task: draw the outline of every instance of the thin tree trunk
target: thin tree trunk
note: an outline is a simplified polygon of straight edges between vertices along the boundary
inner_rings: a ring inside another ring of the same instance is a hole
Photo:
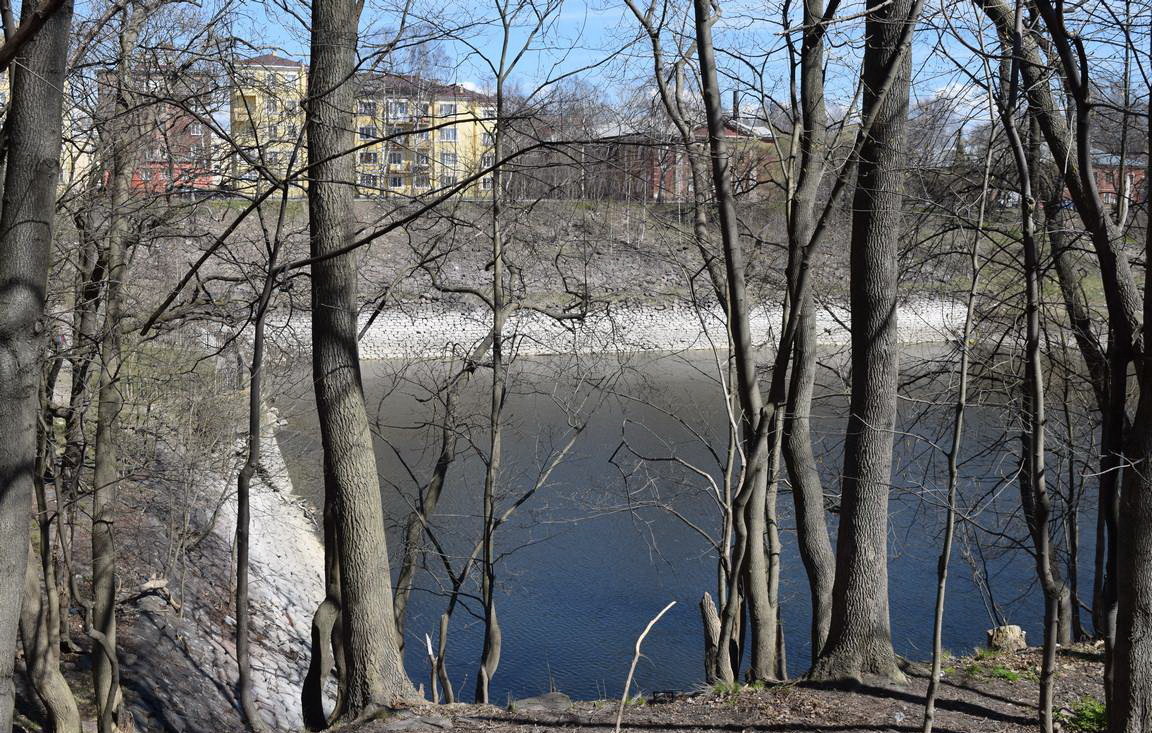
[[[1101,564],[1104,574],[1095,615],[1102,626],[1105,645],[1105,699],[1111,708],[1117,630],[1119,557],[1118,552],[1121,495],[1118,486],[1129,483],[1124,475],[1129,469],[1124,456],[1128,364],[1143,357],[1139,336],[1145,308],[1126,253],[1097,186],[1092,159],[1092,84],[1087,59],[1078,52],[1080,40],[1071,36],[1063,20],[1064,5],[1046,0],[1035,0],[1032,6],[1043,19],[1047,31],[1046,48],[1043,55],[1035,34],[1030,32],[1019,44],[1020,70],[1031,109],[1048,144],[1052,156],[1064,169],[1067,188],[1095,251],[1100,270],[1108,315],[1108,407],[1103,413],[1099,510],[1104,517],[1101,547],[1105,556]],[[1011,38],[1014,32],[1014,14],[1005,0],[974,0],[996,27],[1002,37]],[[1074,105],[1071,128],[1066,122],[1066,112],[1054,102],[1048,76],[1053,66],[1045,62],[1045,57],[1054,58]]]
[[[49,509],[46,482],[50,477],[55,454],[51,436],[52,416],[50,398],[60,370],[61,360],[51,356],[40,391],[41,417],[37,424],[38,446],[34,483],[36,516],[32,556],[40,559],[39,573],[33,563],[29,561],[26,573],[20,625],[20,633],[29,679],[47,711],[50,729],[64,733],[79,732],[80,722],[76,698],[59,669],[61,620],[59,591],[52,538],[54,521],[59,521],[60,511]]]
[[[483,492],[483,529],[481,557],[481,598],[484,608],[484,635],[476,686],[475,702],[488,704],[490,685],[498,667],[502,650],[502,632],[497,615],[495,601],[495,563],[494,536],[496,529],[496,494],[502,461],[503,411],[507,382],[507,365],[505,361],[504,325],[507,313],[507,294],[505,288],[504,235],[502,229],[503,196],[501,168],[497,166],[492,172],[493,186],[491,217],[492,278],[491,317],[492,376],[488,422],[490,440]],[[499,161],[503,152],[504,84],[503,58],[496,82],[496,121],[493,136],[493,156]]]
[[[444,486],[448,470],[455,458],[457,438],[454,421],[455,384],[446,387],[444,423],[441,427],[440,449],[432,477],[427,486],[421,489],[416,509],[410,513],[405,526],[403,551],[394,602],[397,628],[402,637],[407,604],[413,588],[413,583],[418,561],[422,552],[421,543],[426,524],[435,512]]]
[[[339,566],[343,688],[337,719],[351,720],[414,698],[415,692],[405,672],[396,627],[381,492],[364,399],[357,340],[356,260],[352,252],[337,253],[352,242],[356,223],[353,208],[354,185],[353,136],[353,95],[350,81],[356,66],[357,29],[362,5],[356,0],[316,0],[312,6],[311,61],[306,125],[310,165],[308,197],[311,244],[312,265],[313,371],[324,458],[325,493],[332,501],[336,537],[326,537],[326,553],[334,554]]]
[[[935,719],[935,708],[942,674],[943,646],[942,642],[947,584],[957,516],[957,495],[959,483],[959,463],[963,440],[965,416],[968,400],[970,349],[977,300],[980,268],[980,243],[983,237],[993,146],[989,145],[985,158],[978,218],[969,253],[969,288],[967,292],[964,322],[960,337],[960,359],[957,394],[954,411],[952,440],[948,454],[947,512],[944,536],[938,563],[936,596],[933,620],[933,652],[931,670],[925,703],[922,733],[932,733]]]
[[[107,648],[95,644],[91,656],[100,733],[116,731],[121,695],[108,650],[116,648],[116,554],[114,528],[120,476],[119,456],[120,414],[123,408],[120,379],[123,358],[124,304],[123,285],[128,270],[125,249],[128,234],[128,222],[125,210],[133,168],[128,147],[131,143],[126,127],[122,134],[112,133],[107,142],[110,164],[108,191],[109,221],[105,251],[107,274],[104,321],[100,342],[100,364],[93,475],[91,549],[92,557],[93,627],[106,641]],[[121,37],[121,50],[134,48],[134,34],[127,31]],[[127,115],[130,107],[120,90],[116,110]],[[112,126],[119,129],[126,124],[124,118]],[[111,710],[106,707],[107,701],[114,701]]]
[[[235,535],[236,572],[235,601],[236,621],[237,695],[243,714],[250,729],[259,733],[268,729],[255,704],[251,674],[249,585],[250,505],[251,481],[260,467],[263,432],[263,362],[266,319],[276,283],[276,269],[289,192],[285,185],[276,225],[268,253],[267,271],[257,304],[253,332],[252,355],[249,370],[247,445],[246,460],[237,477],[237,515]]]
[[[43,703],[48,714],[49,730],[59,733],[79,733],[81,729],[80,716],[75,696],[59,668],[58,620],[54,617],[42,594],[40,576],[33,563],[28,563],[25,578],[20,626],[20,634],[28,676],[37,695]]]
[[[799,137],[800,168],[789,220],[789,289],[798,296],[792,306],[795,310],[796,328],[787,401],[783,455],[789,471],[796,514],[800,555],[808,577],[812,607],[811,630],[811,658],[818,656],[826,641],[831,617],[831,600],[835,569],[835,559],[828,532],[822,483],[811,443],[811,406],[816,370],[815,312],[811,287],[802,286],[800,268],[812,264],[804,263],[806,251],[814,251],[815,202],[826,168],[827,123],[824,99],[824,26],[825,0],[804,0],[803,33],[800,61],[800,87],[801,129]]]
[[[736,216],[729,156],[725,142],[723,111],[711,27],[716,18],[707,0],[694,0],[696,43],[701,73],[701,83],[708,126],[710,159],[726,268],[728,325],[737,375],[736,393],[738,398],[745,463],[737,500],[744,519],[737,524],[736,540],[742,592],[746,602],[750,629],[750,666],[747,677],[752,680],[776,680],[777,600],[771,596],[769,587],[770,563],[778,561],[778,557],[769,557],[765,545],[768,482],[773,479],[768,468],[774,448],[769,448],[768,423],[774,418],[764,414],[749,320],[749,305],[745,282],[745,259]],[[735,618],[727,609],[722,620],[721,653],[733,637]]]
[[[92,401],[92,367],[95,361],[99,322],[99,304],[103,288],[105,264],[99,245],[89,226],[90,210],[76,216],[80,242],[80,256],[77,268],[70,362],[71,380],[69,402],[65,415],[65,443],[57,485],[58,499],[61,503],[61,515],[57,523],[62,565],[59,577],[62,587],[61,635],[65,643],[75,651],[80,650],[71,639],[68,622],[71,605],[71,586],[67,577],[72,571],[68,564],[74,539],[76,507],[80,497],[80,483],[88,447],[85,423]]]
[[[1023,511],[1033,543],[1037,571],[1044,596],[1044,631],[1039,707],[1040,727],[1046,733],[1053,731],[1053,700],[1056,652],[1062,584],[1054,574],[1050,532],[1051,500],[1047,489],[1046,466],[1046,414],[1040,318],[1040,265],[1035,223],[1035,199],[1032,182],[1038,159],[1038,124],[1035,114],[1029,115],[1031,132],[1027,149],[1018,132],[1014,115],[1016,107],[1023,29],[1023,10],[1021,2],[1017,1],[1012,35],[1006,37],[1005,49],[1011,59],[1009,88],[999,107],[1003,127],[1014,159],[1019,185],[1021,231],[1025,286],[1025,349],[1023,457],[1019,481]]]

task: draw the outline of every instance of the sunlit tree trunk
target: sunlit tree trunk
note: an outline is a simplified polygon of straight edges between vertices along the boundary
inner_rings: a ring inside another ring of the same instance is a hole
[[[343,690],[337,718],[346,721],[411,699],[416,695],[404,669],[395,621],[382,498],[362,386],[357,339],[356,263],[353,253],[343,250],[353,243],[356,224],[353,207],[354,183],[353,96],[351,80],[356,67],[357,32],[362,5],[355,0],[318,0],[312,4],[311,55],[306,127],[309,156],[308,199],[312,264],[312,329],[313,373],[322,442],[326,501],[330,501],[335,532],[326,533],[326,553],[334,554],[339,568]]]
[[[899,348],[897,324],[897,252],[901,218],[905,138],[911,61],[909,46],[921,3],[911,0],[869,0],[862,79],[864,119],[875,117],[860,148],[857,183],[852,210],[850,306],[851,310],[852,381],[849,419],[845,439],[841,513],[836,553],[837,557],[829,637],[810,674],[815,679],[856,679],[871,676],[903,681],[892,645],[889,618],[887,570],[887,518],[896,407]]]

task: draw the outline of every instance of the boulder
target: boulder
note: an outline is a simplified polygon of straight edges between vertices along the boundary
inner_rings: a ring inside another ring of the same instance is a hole
[[[993,651],[1004,652],[1014,652],[1027,649],[1026,633],[1019,625],[1006,625],[987,630],[987,647]]]
[[[519,713],[556,713],[565,712],[572,706],[572,701],[568,695],[560,692],[550,692],[546,694],[514,701],[510,703],[508,710]]]

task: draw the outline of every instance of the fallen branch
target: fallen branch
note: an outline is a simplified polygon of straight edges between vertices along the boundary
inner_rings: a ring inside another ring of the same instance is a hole
[[[621,698],[614,731],[619,733],[621,727],[624,710],[628,697],[633,678],[641,653],[641,644],[656,623],[675,605],[677,601],[672,601],[663,608],[647,625],[636,641],[634,654]]]

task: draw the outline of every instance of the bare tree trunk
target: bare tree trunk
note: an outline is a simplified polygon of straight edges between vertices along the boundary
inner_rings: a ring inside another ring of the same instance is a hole
[[[728,324],[737,376],[736,392],[739,404],[745,464],[737,501],[744,519],[737,524],[736,540],[742,592],[747,606],[750,630],[750,666],[747,677],[752,680],[776,680],[777,600],[771,596],[769,585],[769,561],[778,561],[778,557],[769,558],[765,545],[767,500],[771,455],[767,433],[774,416],[765,416],[749,323],[749,307],[745,281],[745,260],[736,216],[729,156],[724,139],[724,120],[711,27],[716,18],[707,0],[694,0],[696,43],[701,73],[701,84],[708,126],[711,167],[726,268]],[[722,621],[721,653],[733,637],[735,619],[727,608]]]
[[[237,516],[235,534],[236,582],[235,586],[237,682],[237,696],[249,728],[260,733],[268,729],[255,704],[251,671],[250,647],[249,566],[250,514],[250,493],[252,479],[260,467],[263,432],[263,361],[266,318],[277,281],[276,270],[289,190],[285,184],[276,226],[268,251],[267,271],[256,307],[253,333],[252,354],[249,372],[247,442],[247,457],[237,477]]]
[[[1119,488],[1129,467],[1123,458],[1127,404],[1127,376],[1129,361],[1143,358],[1140,337],[1144,305],[1119,235],[1098,189],[1092,161],[1092,89],[1088,59],[1080,53],[1081,41],[1070,34],[1063,20],[1064,5],[1046,0],[1036,0],[1032,5],[1043,19],[1047,32],[1043,56],[1035,33],[1031,32],[1019,43],[1020,70],[1030,105],[1054,159],[1064,168],[1066,185],[1094,249],[1099,264],[1108,314],[1108,404],[1103,413],[1099,510],[1104,518],[1101,547],[1105,556],[1099,564],[1104,574],[1095,616],[1101,624],[1105,645],[1105,698],[1111,702],[1118,605],[1118,551],[1121,498]],[[1005,38],[1012,38],[1014,15],[1006,0],[974,0]],[[1054,59],[1073,104],[1071,126],[1065,122],[1066,112],[1054,101],[1048,77],[1052,65],[1045,62],[1045,55]]]
[[[1138,366],[1141,373],[1141,391],[1127,452],[1132,464],[1126,473],[1121,502],[1124,521],[1120,526],[1118,562],[1116,633],[1111,699],[1109,707],[1109,733],[1152,733],[1152,362],[1146,351]],[[1144,344],[1152,343],[1152,278],[1146,278],[1144,286]],[[1146,196],[1145,261],[1152,256],[1152,196]],[[1152,144],[1152,100],[1149,101],[1148,140]],[[1152,185],[1152,157],[1149,157],[1146,186]]]
[[[79,733],[81,729],[80,715],[75,697],[59,667],[58,621],[50,611],[50,604],[45,603],[41,591],[40,575],[31,561],[25,572],[24,592],[20,624],[20,634],[29,678],[35,691],[47,710],[49,729],[57,733]]]
[[[65,445],[61,461],[60,477],[57,483],[58,500],[61,504],[61,515],[57,523],[62,565],[58,574],[62,587],[61,635],[67,645],[78,651],[70,636],[68,618],[71,605],[71,586],[67,576],[73,571],[67,563],[72,556],[76,512],[85,457],[88,451],[85,423],[92,403],[92,372],[98,339],[99,317],[99,303],[103,288],[105,264],[99,245],[89,225],[91,204],[87,210],[76,217],[80,243],[80,256],[77,266],[70,363],[71,379],[69,403],[65,413]]]
[[[968,395],[970,356],[969,344],[973,330],[980,270],[980,243],[983,238],[993,146],[989,143],[984,163],[979,213],[969,252],[969,281],[963,326],[960,336],[960,360],[956,401],[954,407],[953,432],[948,457],[947,509],[945,531],[938,563],[936,598],[934,610],[932,666],[926,695],[922,732],[932,733],[935,719],[935,708],[941,680],[943,652],[942,638],[948,575],[956,525],[960,454],[962,446]]]
[[[28,676],[47,712],[50,729],[64,733],[79,732],[80,723],[77,701],[59,667],[61,628],[60,598],[52,538],[54,523],[60,519],[59,496],[56,509],[49,509],[46,482],[54,471],[55,448],[52,439],[52,413],[50,400],[61,366],[61,358],[50,356],[40,388],[41,416],[37,423],[38,447],[34,479],[36,519],[31,557],[40,559],[39,573],[33,562],[29,561],[26,573],[20,625],[20,633]]]
[[[898,367],[897,292],[897,254],[902,202],[903,160],[909,89],[911,33],[919,15],[920,3],[912,0],[891,3],[869,0],[863,71],[863,118],[868,119],[875,109],[876,117],[860,149],[851,241],[851,297],[852,389],[844,453],[843,495],[837,545],[837,560],[829,637],[809,676],[818,679],[858,679],[870,675],[904,681],[891,642],[888,602],[887,563],[887,509],[892,458]]]
[[[1028,147],[1020,138],[1015,121],[1023,31],[1023,8],[1021,2],[1017,0],[1012,33],[1004,36],[1005,52],[1011,62],[1007,88],[997,101],[1002,123],[1014,160],[1019,188],[1021,233],[1025,286],[1025,349],[1023,409],[1023,456],[1019,481],[1023,511],[1032,540],[1038,576],[1044,595],[1044,634],[1039,706],[1040,728],[1047,733],[1053,730],[1053,694],[1062,584],[1055,574],[1050,532],[1051,500],[1047,487],[1046,466],[1046,414],[1040,316],[1040,262],[1036,237],[1033,177],[1037,170],[1039,125],[1035,113],[1029,115],[1030,131]]]
[[[800,553],[808,577],[812,606],[811,657],[818,656],[827,638],[831,615],[831,600],[835,568],[835,559],[828,532],[822,484],[811,444],[811,405],[816,369],[815,313],[811,287],[801,287],[800,267],[804,266],[805,253],[818,245],[813,240],[815,226],[814,213],[816,198],[826,167],[827,123],[824,99],[824,64],[823,39],[826,27],[822,22],[825,11],[825,0],[805,0],[803,12],[803,35],[800,61],[801,95],[800,169],[789,219],[789,287],[798,296],[794,304],[796,324],[792,369],[788,391],[783,452],[791,480]]]
[[[436,510],[445,482],[448,470],[455,458],[457,441],[454,421],[455,384],[447,386],[444,422],[441,427],[440,450],[432,477],[427,486],[422,488],[417,499],[417,507],[408,517],[405,528],[403,551],[394,602],[397,628],[401,636],[401,642],[407,604],[413,587],[413,580],[421,553],[421,539],[425,531],[425,525]]]
[[[7,144],[0,229],[0,424],[5,432],[0,444],[0,582],[5,590],[0,595],[0,731],[11,729],[14,703],[13,669],[28,558],[28,523],[37,446],[38,384],[40,379],[39,352],[44,326],[43,313],[50,260],[61,138],[61,111],[72,3],[65,0],[29,42],[20,48],[11,70],[12,97],[3,128]],[[30,17],[37,7],[32,2],[21,6],[22,17]]]
[[[110,733],[117,729],[121,699],[118,680],[113,673],[114,662],[109,656],[116,648],[116,556],[114,528],[120,476],[119,456],[120,414],[123,408],[120,379],[123,359],[124,305],[124,283],[127,272],[126,246],[128,237],[127,201],[133,168],[131,148],[135,143],[128,117],[133,113],[124,88],[115,89],[118,119],[111,122],[105,141],[109,173],[108,192],[109,222],[105,247],[106,275],[105,310],[101,337],[97,419],[94,449],[91,546],[92,559],[93,627],[105,640],[105,645],[94,645],[91,656],[98,724],[101,733]],[[135,47],[135,18],[128,17],[120,38],[120,72],[127,74],[130,67],[128,56]]]
[[[312,6],[311,60],[306,126],[310,165],[308,188],[312,264],[313,372],[324,456],[325,492],[334,504],[335,542],[325,547],[338,558],[344,690],[336,718],[348,721],[416,697],[404,669],[396,627],[381,492],[363,393],[357,339],[356,263],[353,253],[340,251],[352,243],[356,224],[353,209],[354,183],[353,144],[353,95],[350,81],[356,65],[357,30],[362,6],[357,0],[316,0]]]
[[[477,676],[475,700],[483,705],[489,702],[490,683],[498,667],[502,650],[502,635],[495,604],[495,562],[494,535],[497,527],[496,495],[502,460],[503,430],[503,409],[507,386],[507,370],[504,335],[504,329],[508,306],[508,294],[505,286],[504,235],[502,227],[503,201],[503,180],[501,168],[497,165],[492,172],[492,204],[490,210],[491,240],[491,319],[492,376],[488,419],[489,445],[483,492],[483,529],[480,569],[481,575],[481,598],[484,608],[484,636]],[[495,161],[501,159],[504,146],[504,86],[506,70],[503,57],[496,81],[496,117],[492,150]]]

